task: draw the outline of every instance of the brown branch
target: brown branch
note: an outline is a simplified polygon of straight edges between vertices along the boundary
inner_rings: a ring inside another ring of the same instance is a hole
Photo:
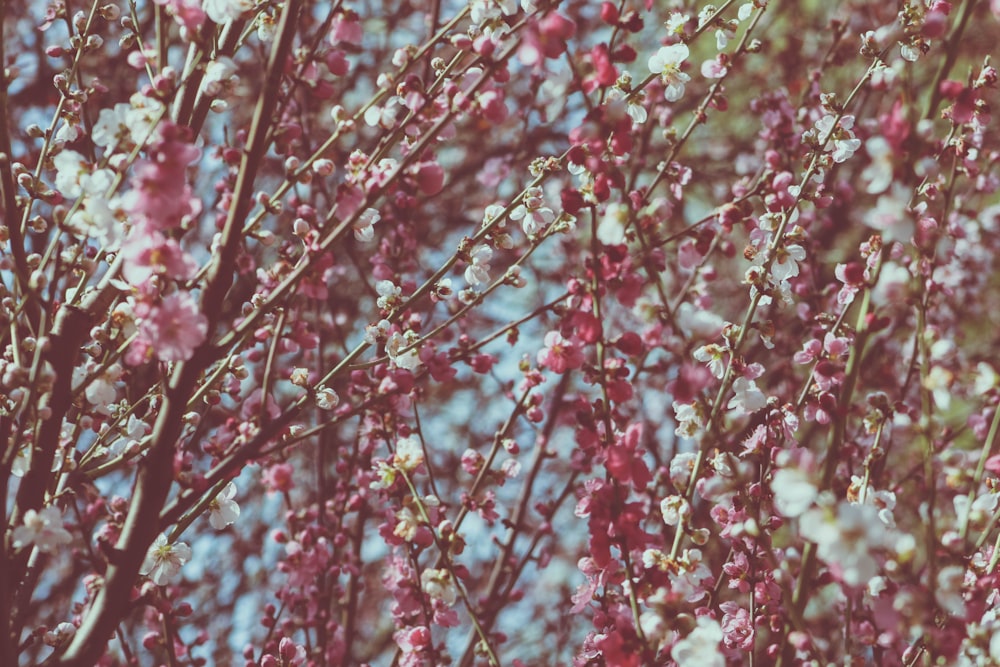
[[[103,586],[65,653],[49,662],[54,667],[89,667],[99,659],[122,616],[128,611],[130,595],[148,548],[161,528],[157,520],[173,482],[173,457],[184,426],[182,416],[202,372],[218,353],[210,341],[206,341],[189,360],[177,364],[165,389],[165,395],[154,426],[150,449],[140,464],[128,515],[112,555]],[[284,7],[278,29],[279,34],[269,58],[266,88],[255,109],[248,149],[244,155],[235,193],[236,201],[231,209],[222,233],[222,241],[202,295],[201,308],[208,318],[210,332],[217,324],[219,308],[232,283],[233,270],[238,252],[243,221],[250,209],[255,178],[266,149],[266,132],[279,92],[284,65],[291,47],[301,0],[290,0]]]

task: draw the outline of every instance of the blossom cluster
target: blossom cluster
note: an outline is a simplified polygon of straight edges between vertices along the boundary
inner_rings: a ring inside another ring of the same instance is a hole
[[[1000,2],[800,3],[793,12],[772,2],[481,0],[369,3],[308,0],[50,0],[5,5],[0,43],[0,471],[5,505],[0,526],[0,665],[138,665],[574,667],[1000,664],[1000,369],[995,354],[1000,280],[1000,138],[990,111],[999,103],[994,50]]]

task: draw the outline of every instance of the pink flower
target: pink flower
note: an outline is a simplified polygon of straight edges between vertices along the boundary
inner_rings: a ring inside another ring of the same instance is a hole
[[[267,468],[262,475],[262,480],[271,492],[287,492],[294,488],[293,469],[291,465],[287,463],[278,463]]]
[[[356,46],[361,46],[363,35],[363,28],[357,16],[353,14],[341,14],[333,21],[328,38],[331,45],[350,44]]]
[[[206,17],[205,11],[202,9],[200,0],[154,0],[155,4],[166,6],[169,14],[173,16],[175,21],[180,25],[185,27],[190,31],[197,31],[203,23]]]
[[[603,43],[593,46],[590,54],[593,63],[595,78],[596,82],[601,86],[605,87],[613,85],[616,81],[618,77],[618,70],[614,65],[607,45]]]
[[[132,190],[123,197],[123,208],[130,214],[147,222],[158,229],[170,229],[178,226],[184,217],[196,214],[201,204],[194,199],[186,177],[186,167],[200,157],[200,150],[184,140],[185,129],[167,123],[162,125],[160,131],[161,139],[151,151],[151,158],[136,164],[131,181]]]
[[[563,374],[568,370],[579,368],[583,361],[583,352],[578,345],[567,340],[558,331],[551,331],[544,337],[545,348],[539,351],[537,357],[539,364],[557,373]]]
[[[397,631],[393,636],[397,644],[404,653],[418,653],[430,647],[431,643],[431,634],[429,629],[423,626],[419,626],[414,628],[408,628]]]
[[[639,447],[642,431],[642,424],[631,424],[621,438],[608,449],[606,464],[607,471],[621,484],[631,483],[635,488],[644,489],[651,480],[651,475],[647,466],[642,457],[644,453]]]
[[[550,12],[543,20],[531,24],[519,51],[519,58],[527,65],[540,65],[546,59],[556,59],[565,52],[567,47],[567,41],[575,34],[576,24],[556,12]]]
[[[728,66],[718,57],[714,59],[704,61],[701,66],[701,73],[705,78],[714,79],[724,78],[728,72]]]
[[[741,608],[737,603],[730,601],[719,604],[724,613],[722,624],[723,640],[727,647],[734,647],[744,651],[752,649],[754,637],[754,629],[747,609]]]
[[[161,303],[152,309],[148,317],[143,320],[141,326],[141,336],[147,340],[158,358],[162,361],[183,361],[191,358],[196,348],[204,342],[207,336],[208,320],[199,310],[194,298],[187,292],[174,292],[163,299]]]
[[[133,285],[139,286],[155,274],[178,280],[186,280],[192,278],[199,267],[194,259],[183,250],[175,239],[169,239],[156,230],[148,230],[143,227],[135,227],[121,249],[124,262],[122,271],[125,278]]]

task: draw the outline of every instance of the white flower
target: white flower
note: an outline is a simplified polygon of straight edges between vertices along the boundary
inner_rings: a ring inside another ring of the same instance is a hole
[[[676,495],[665,497],[660,503],[660,507],[663,520],[666,525],[675,526],[679,524],[684,517],[690,515],[691,511],[690,505],[684,497]]]
[[[785,517],[798,517],[810,507],[818,495],[818,490],[804,471],[797,469],[782,468],[773,473],[770,486],[774,495],[773,502],[775,509]]]
[[[362,213],[354,224],[353,229],[356,240],[363,242],[368,242],[374,239],[374,224],[380,220],[380,214],[376,209],[368,208]]]
[[[899,183],[893,183],[889,191],[878,197],[875,208],[867,211],[863,216],[863,221],[870,227],[881,233],[884,240],[888,242],[897,241],[904,243],[911,240],[915,230],[915,226],[908,212],[908,204],[912,191]]]
[[[648,66],[651,72],[660,76],[662,83],[666,86],[665,97],[669,102],[677,101],[683,96],[685,83],[689,81],[690,77],[680,69],[683,62],[688,58],[689,50],[686,45],[681,43],[662,47],[648,60]]]
[[[424,453],[420,443],[416,437],[411,436],[397,440],[396,451],[393,458],[393,465],[400,470],[407,473],[412,472],[422,464],[424,460]]]
[[[865,149],[872,161],[861,173],[861,180],[867,183],[866,191],[871,194],[879,194],[886,191],[893,182],[894,166],[893,160],[894,152],[890,144],[884,137],[876,136],[865,141]]]
[[[733,383],[734,396],[730,401],[728,405],[730,409],[736,408],[746,414],[750,414],[764,407],[767,402],[766,396],[759,390],[755,382],[744,377],[738,377]]]
[[[515,0],[473,0],[470,3],[470,17],[474,25],[480,26],[487,21],[500,18],[501,14],[509,16],[517,12],[518,6]]]
[[[131,439],[138,440],[142,438],[151,431],[150,427],[146,422],[132,414],[131,414],[128,419],[125,429],[125,436]]]
[[[132,107],[127,103],[118,103],[114,107],[101,110],[91,132],[91,138],[95,145],[110,149],[114,148],[124,141],[130,140],[130,133],[126,115]]]
[[[108,199],[102,195],[87,195],[82,199],[81,206],[66,220],[66,224],[74,234],[83,237],[89,237],[98,241],[103,249],[107,251],[113,251],[119,248],[124,238],[124,228],[119,217],[125,217],[119,206],[120,198]]]
[[[645,96],[642,90],[627,95],[621,88],[615,86],[608,90],[607,101],[614,101],[625,99],[625,113],[631,118],[633,122],[640,124],[645,123],[648,117],[647,111],[643,105],[645,101]]]
[[[327,410],[331,410],[339,404],[340,398],[333,389],[321,386],[322,387],[317,388],[315,401],[318,408],[325,411]]]
[[[209,522],[214,529],[221,530],[227,526],[234,523],[240,515],[240,507],[233,499],[237,492],[237,487],[233,482],[229,482],[215,498],[211,502],[209,506],[210,510]]]
[[[683,639],[677,642],[671,650],[670,656],[677,662],[678,667],[724,667],[726,663],[725,657],[721,654],[719,645],[723,638],[723,633],[720,625],[716,620],[703,616],[698,618],[698,626]]]
[[[801,534],[806,539],[817,544],[817,554],[820,559],[837,570],[843,582],[852,587],[865,586],[878,574],[879,567],[874,555],[876,550],[891,546],[893,534],[878,517],[878,511],[874,506],[853,504],[845,501],[839,504],[835,515],[821,508],[814,508],[802,514],[799,521]]]
[[[406,111],[402,98],[394,96],[388,99],[383,107],[373,105],[366,110],[363,117],[366,124],[370,127],[380,126],[384,129],[392,129],[396,124],[400,113]]]
[[[522,221],[522,228],[527,236],[533,236],[548,226],[556,218],[553,210],[545,206],[540,188],[530,188],[521,202],[510,214],[510,219],[517,221]]]
[[[82,154],[72,150],[63,150],[51,160],[56,170],[55,186],[67,199],[74,199],[82,194],[81,178],[90,172],[88,165]]]
[[[412,342],[411,337],[415,338],[415,335],[407,336],[398,332],[394,332],[388,339],[386,343],[386,353],[397,367],[412,371],[417,369],[420,365],[420,361],[417,349],[411,349],[402,353],[403,349],[409,346]]]
[[[815,127],[820,145],[825,145],[826,152],[831,152],[831,156],[834,162],[841,163],[850,158],[861,145],[861,140],[856,139],[851,129],[854,123],[854,117],[850,115],[842,116],[837,124],[836,116],[831,114],[823,117],[815,123]]]
[[[202,91],[207,95],[213,97],[224,93],[235,85],[238,81],[236,74],[237,66],[231,58],[221,57],[207,64],[201,86]]]
[[[155,129],[155,125],[162,117],[165,111],[163,103],[154,98],[147,97],[137,92],[130,97],[130,108],[125,115],[125,124],[130,129],[132,142],[141,146],[149,139]]]
[[[245,12],[253,8],[253,0],[203,0],[203,9],[212,21],[219,24],[224,24],[230,21],[238,18]]]
[[[33,545],[43,552],[51,553],[61,546],[68,544],[72,541],[72,535],[63,527],[61,514],[58,508],[54,506],[48,506],[39,511],[30,509],[25,512],[22,525],[14,529],[12,536],[12,546],[17,549]]]
[[[992,365],[986,362],[979,362],[976,366],[976,374],[974,380],[973,390],[976,395],[981,395],[999,386],[1000,386],[1000,377]]]
[[[394,529],[393,534],[410,543],[416,536],[420,525],[420,521],[416,514],[408,507],[404,507],[395,513],[396,518],[398,522]]]
[[[665,25],[667,32],[671,34],[684,35],[684,26],[690,19],[690,17],[675,11],[671,13],[666,22]]]
[[[923,386],[932,392],[936,405],[942,409],[948,409],[951,403],[952,395],[951,387],[954,380],[954,374],[943,366],[938,365],[934,365],[923,382]]]
[[[397,286],[390,280],[381,280],[376,283],[376,291],[379,296],[377,300],[377,306],[382,309],[389,309],[398,304],[401,299],[402,292],[401,287]]]
[[[307,368],[301,367],[294,367],[289,375],[289,380],[293,385],[301,387],[306,387],[308,383],[309,372]]]
[[[599,240],[606,245],[616,245],[626,242],[626,226],[629,220],[629,206],[619,202],[615,202],[608,205],[597,227],[596,233]]]
[[[692,452],[683,452],[674,456],[669,465],[669,477],[671,482],[679,491],[683,492],[686,490],[697,455]]]
[[[694,351],[693,356],[696,360],[706,363],[710,371],[714,377],[721,379],[724,375],[727,363],[726,358],[728,353],[724,347],[714,343],[701,346]]]
[[[58,647],[66,645],[72,638],[75,634],[77,628],[72,623],[66,622],[61,622],[52,630],[45,632],[43,636],[43,640],[46,645],[54,647]]]
[[[170,579],[177,575],[182,567],[190,558],[192,554],[190,547],[184,543],[169,544],[165,535],[160,534],[149,548],[139,573],[148,577],[157,585],[166,585]]]
[[[970,504],[968,495],[958,495],[954,497],[953,502],[959,526],[970,522],[974,525],[981,525],[990,518],[998,504],[998,497],[996,493],[986,493],[980,495]]]
[[[374,463],[374,471],[376,478],[369,485],[370,489],[377,490],[388,489],[394,484],[398,471],[385,462],[380,460]]]
[[[457,593],[452,579],[447,569],[437,569],[427,568],[421,574],[421,587],[424,593],[432,598],[442,600],[445,604],[450,605],[454,604],[457,598]]]
[[[391,327],[390,321],[383,319],[378,322],[379,323],[366,325],[364,339],[369,344],[374,344],[379,340],[386,338]]]
[[[798,275],[799,269],[797,262],[803,261],[806,256],[806,252],[802,246],[795,244],[779,247],[775,252],[775,256],[774,261],[771,266],[771,277],[775,283],[780,283]]]
[[[452,280],[449,278],[443,278],[436,283],[435,283],[432,295],[432,298],[442,300],[447,299],[453,295],[454,291],[452,287]]]
[[[903,59],[908,62],[916,62],[919,58],[921,54],[919,47],[913,44],[899,42],[900,50],[900,54]]]
[[[123,370],[119,364],[112,364],[85,387],[84,394],[87,400],[99,413],[108,414],[109,408],[117,400],[117,391],[115,384],[121,377]],[[74,383],[85,381],[88,375],[96,369],[96,364],[89,363],[74,370]]]
[[[686,336],[706,338],[712,338],[718,335],[726,323],[719,315],[708,309],[698,307],[686,300],[677,309],[675,319]]]
[[[704,423],[701,411],[696,404],[691,404],[675,402],[672,407],[675,413],[675,418],[678,424],[675,430],[675,434],[681,437],[692,438],[696,436],[701,430]]]
[[[484,245],[479,245],[470,254],[471,264],[465,269],[465,280],[472,286],[488,283],[490,280],[489,272],[491,267],[489,261],[492,257],[493,250],[488,246]]]
[[[482,224],[484,228],[491,224],[495,220],[503,214],[505,207],[499,204],[492,204],[485,207]],[[500,222],[498,226],[503,226],[504,222]]]
[[[112,187],[115,179],[114,173],[109,169],[98,169],[92,172],[85,170],[78,174],[75,184],[63,179],[63,183],[78,196],[82,194],[81,205],[65,221],[66,226],[75,234],[82,237],[91,237],[99,241],[105,250],[114,250],[120,245],[123,235],[123,229],[119,219],[120,215],[124,217],[119,207],[119,198],[108,199],[105,195]],[[57,183],[61,180],[57,175]]]
[[[953,616],[964,617],[966,612],[963,590],[965,575],[965,568],[957,565],[951,565],[943,568],[937,573],[937,586],[935,592],[935,599],[942,608]]]

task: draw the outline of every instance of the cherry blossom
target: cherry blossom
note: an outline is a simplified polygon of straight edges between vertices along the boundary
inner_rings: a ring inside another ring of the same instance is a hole
[[[221,530],[232,524],[239,518],[240,512],[239,505],[232,499],[236,496],[237,490],[235,483],[229,482],[215,498],[210,505],[210,510],[209,521],[212,527],[217,530]]]
[[[571,369],[578,368],[583,361],[583,352],[577,344],[564,338],[559,332],[551,331],[544,338],[545,348],[539,351],[538,356],[539,363],[556,373],[564,373]]]
[[[148,341],[157,357],[164,361],[180,361],[188,359],[193,355],[195,349],[203,343],[207,334],[207,319],[199,310],[192,296],[186,292],[175,292],[163,298],[161,303],[153,307],[149,316],[142,319],[140,326],[143,339]]]
[[[719,645],[723,638],[723,632],[718,622],[704,616],[698,618],[698,624],[689,634],[675,644],[671,650],[670,654],[679,667],[693,667],[697,666],[711,667],[722,666],[726,664],[725,657],[721,651]]]
[[[1000,225],[996,71],[989,48],[995,3],[841,3],[834,18],[816,3],[799,3],[794,22],[765,0],[707,4],[470,0],[418,11],[406,4],[228,0],[135,0],[129,3],[6,3],[0,107],[0,299],[5,313],[0,371],[0,463],[8,476],[0,588],[14,604],[0,618],[0,663],[57,667],[112,664],[385,665],[604,665],[991,664],[999,660],[1000,375],[993,360]]]
[[[490,282],[490,277],[489,273],[491,266],[489,262],[493,255],[493,251],[489,246],[481,245],[475,248],[471,254],[471,261],[465,271],[464,276],[469,285],[474,287]]]
[[[511,220],[521,221],[524,233],[529,237],[537,234],[554,221],[555,215],[551,208],[546,206],[540,189],[535,188],[527,192],[522,204],[518,205],[510,214]]]
[[[249,0],[203,0],[203,6],[206,13],[211,20],[217,23],[225,23],[239,18],[245,12],[249,11],[253,7],[253,3]]]
[[[760,409],[766,405],[767,400],[765,395],[759,389],[754,381],[743,377],[738,377],[733,383],[734,396],[730,400],[728,406],[731,409],[737,409],[745,413],[751,413]]]
[[[139,571],[141,575],[148,576],[153,583],[160,586],[166,585],[179,574],[181,568],[192,557],[192,552],[189,546],[181,542],[169,543],[165,535],[159,534],[150,547]]]
[[[803,514],[812,504],[818,495],[818,489],[806,473],[802,470],[791,468],[782,468],[773,473],[771,483],[774,499],[775,508],[783,515],[787,517],[797,517]]]
[[[877,511],[874,507],[857,505],[844,502],[835,507],[835,514],[828,509],[817,508],[809,510],[800,516],[800,529],[806,538],[817,544],[819,557],[831,566],[842,581],[850,587],[865,586],[879,572],[880,566],[876,556],[880,550],[905,549],[877,518]]]
[[[72,534],[63,527],[62,516],[60,510],[51,504],[39,511],[28,510],[23,517],[23,524],[15,528],[11,537],[11,544],[14,549],[22,549],[29,546],[34,546],[43,552],[51,553],[68,544],[73,540]]]
[[[366,209],[358,219],[354,226],[354,234],[356,239],[361,242],[368,242],[374,240],[374,225],[382,218],[376,209]]]
[[[829,114],[814,123],[818,142],[826,146],[826,150],[830,152],[834,162],[841,163],[851,158],[861,145],[861,140],[857,139],[853,133],[854,117],[849,115],[838,117]]]
[[[683,97],[686,83],[690,81],[690,76],[681,71],[681,66],[689,55],[689,49],[684,43],[661,47],[649,60],[647,65],[652,73],[657,75],[665,86],[664,97],[671,102],[675,102]]]

